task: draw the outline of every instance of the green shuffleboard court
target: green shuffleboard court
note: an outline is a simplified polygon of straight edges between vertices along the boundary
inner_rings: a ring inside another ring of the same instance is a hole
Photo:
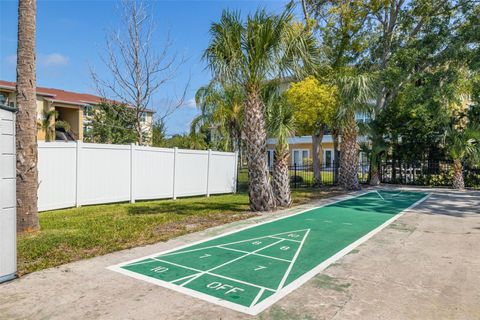
[[[108,267],[112,270],[226,307],[252,315],[257,314],[300,286],[311,278],[399,217],[401,212],[413,207],[427,198],[428,194],[417,192],[379,190],[362,194],[351,198],[229,233],[186,246]]]

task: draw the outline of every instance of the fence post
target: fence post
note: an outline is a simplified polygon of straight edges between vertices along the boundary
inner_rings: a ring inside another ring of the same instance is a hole
[[[239,154],[238,149],[236,152],[235,150],[234,163],[234,186],[233,193],[237,193],[238,187],[238,170],[239,170],[238,166],[239,158]]]
[[[298,164],[294,163],[294,187],[296,190],[297,186],[297,165]]]
[[[135,144],[131,142],[130,147],[130,203],[135,203],[135,177],[134,179],[135,173],[135,148]]]
[[[173,172],[173,190],[172,194],[173,200],[176,200],[176,179],[177,173],[176,175],[177,166],[177,162],[178,148],[176,147],[174,147],[174,155]]]
[[[210,174],[211,168],[210,170],[211,162],[211,158],[212,150],[210,149],[208,149],[208,154],[207,167],[207,171],[206,188],[206,196],[209,197],[210,195],[210,189],[209,191],[210,185],[209,187]]]
[[[75,204],[77,208],[82,206],[81,205],[80,193],[81,185],[81,163],[80,165],[81,159],[82,141],[78,140],[76,142],[76,156],[75,171],[76,169],[75,178]]]

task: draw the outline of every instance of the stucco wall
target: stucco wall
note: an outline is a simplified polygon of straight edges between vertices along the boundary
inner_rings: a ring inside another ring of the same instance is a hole
[[[290,154],[289,155],[289,164],[292,164],[292,158],[293,150],[308,150],[309,154],[309,159],[312,159],[312,144],[310,143],[298,143],[296,144],[290,144],[289,147]],[[322,142],[322,150],[320,150],[321,154],[320,158],[320,162],[323,163],[324,157],[324,150],[332,150],[332,160],[333,158],[333,143],[331,142]],[[267,150],[274,150],[276,145],[272,144],[267,144]]]
[[[78,108],[70,108],[62,106],[54,105],[54,106],[58,113],[58,119],[68,122],[70,124],[71,128],[70,127],[73,137],[77,140],[83,140],[83,111]]]

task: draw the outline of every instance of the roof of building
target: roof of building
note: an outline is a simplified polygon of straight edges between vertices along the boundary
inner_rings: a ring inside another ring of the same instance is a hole
[[[288,144],[294,145],[295,144],[311,144],[312,142],[312,136],[294,136],[296,137],[292,137],[288,138]],[[324,135],[322,141],[325,142],[333,142],[332,136],[330,135]],[[277,139],[273,138],[271,138],[267,140],[267,144],[276,144]]]
[[[304,144],[311,144],[312,142],[312,136],[294,136],[287,139],[289,145]],[[322,143],[332,143],[333,139],[332,135],[328,134],[327,134],[323,136]],[[368,141],[368,137],[366,136],[362,136],[358,135],[357,140],[359,143]],[[268,140],[267,138],[267,144],[271,145],[277,143],[277,139],[273,138],[269,138]]]
[[[36,90],[37,95],[43,96],[52,101],[61,103],[72,104],[82,106],[90,104],[99,104],[103,99],[99,96],[83,93],[78,93],[59,89],[40,87],[37,86]],[[4,88],[5,89],[15,90],[16,83],[2,80],[0,80],[0,89]],[[153,112],[153,110],[146,109],[147,112]]]

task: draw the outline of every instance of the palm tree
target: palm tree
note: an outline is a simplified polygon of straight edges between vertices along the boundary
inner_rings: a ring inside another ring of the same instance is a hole
[[[291,203],[291,197],[288,162],[289,150],[288,138],[294,135],[294,128],[295,122],[293,109],[287,104],[286,97],[276,95],[271,97],[267,103],[266,119],[267,127],[267,131],[270,137],[276,138],[277,141],[275,150],[272,185],[275,199],[277,206],[288,207]]]
[[[388,145],[375,122],[369,122],[371,123],[366,123],[361,126],[360,131],[361,134],[367,136],[367,142],[361,142],[360,147],[361,151],[365,153],[370,160],[369,185],[375,186],[380,184],[380,180],[379,167],[382,155],[388,150]]]
[[[214,81],[207,86],[204,86],[197,90],[195,98],[197,106],[200,108],[201,114],[192,120],[191,132],[196,132],[202,127],[206,127],[210,128],[212,135],[216,135],[212,139],[216,148],[226,151],[240,151],[241,147],[241,135],[243,116],[243,106],[244,96],[242,90],[238,85],[225,83],[221,84]],[[217,139],[217,134],[221,139]],[[221,137],[229,137],[224,139]]]
[[[36,30],[36,0],[19,0],[18,7],[18,33],[17,56],[16,101],[19,110],[17,115],[16,128],[16,139],[17,161],[16,165],[17,173],[17,231],[31,231],[39,228],[37,203],[38,172],[37,167],[38,158],[37,143],[37,116],[36,93],[35,36]]]
[[[269,178],[266,155],[266,133],[264,113],[264,103],[261,97],[262,85],[269,80],[291,73],[308,69],[318,55],[318,50],[313,34],[304,31],[303,27],[293,23],[293,16],[290,10],[280,15],[267,14],[264,10],[259,10],[253,16],[249,15],[246,22],[242,22],[239,13],[224,11],[219,23],[213,23],[210,30],[211,36],[211,41],[204,54],[210,68],[218,80],[238,84],[242,89],[245,95],[243,132],[246,140],[246,149],[249,177],[249,190],[250,208],[254,211],[265,211],[275,208],[275,203]]]
[[[465,129],[461,129],[451,126],[446,129],[444,141],[447,152],[453,161],[453,172],[454,170],[453,185],[453,189],[464,189],[463,164],[466,160],[477,164],[480,162],[480,124],[469,122]]]
[[[340,152],[339,185],[346,190],[356,190],[360,189],[358,178],[358,154],[359,146],[357,140],[358,132],[358,128],[355,117],[357,112],[370,112],[370,107],[368,103],[373,96],[373,91],[371,81],[369,77],[365,75],[348,75],[337,78],[337,82],[339,97],[339,105],[337,119],[341,131]]]
[[[43,118],[40,124],[41,129],[45,132],[45,141],[47,142],[54,141],[55,139],[55,126],[56,128],[55,120],[58,116],[58,112],[54,109],[53,108],[46,111],[44,111]]]

